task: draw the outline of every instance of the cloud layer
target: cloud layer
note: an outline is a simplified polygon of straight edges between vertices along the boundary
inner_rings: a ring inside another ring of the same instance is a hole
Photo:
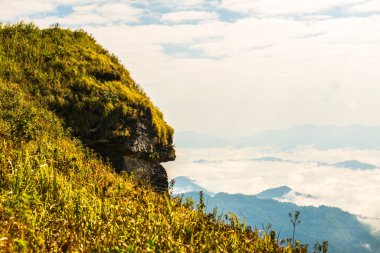
[[[178,149],[178,161],[165,165],[171,178],[178,176],[187,176],[197,181],[200,185],[213,192],[219,192],[255,194],[267,189],[286,185],[298,192],[313,195],[317,198],[311,198],[289,194],[285,200],[301,205],[325,205],[339,207],[354,214],[358,214],[364,217],[374,217],[380,218],[380,195],[380,169],[363,171],[344,168],[338,168],[328,165],[320,164],[332,164],[346,160],[357,160],[374,164],[380,166],[380,151],[340,149],[320,151],[313,148],[305,148],[286,152],[268,148],[248,148],[244,149],[218,148],[216,149]],[[275,162],[258,161],[254,159],[262,157],[278,157],[284,160]],[[362,219],[373,225],[376,230],[380,231],[378,219]],[[206,159],[213,162],[198,163],[193,160]],[[291,161],[298,161],[297,163]]]

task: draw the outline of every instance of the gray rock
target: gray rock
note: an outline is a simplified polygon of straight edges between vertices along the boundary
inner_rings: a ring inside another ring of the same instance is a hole
[[[165,169],[161,164],[157,164],[139,159],[133,158],[124,155],[123,160],[123,165],[125,170],[131,175],[133,174],[135,181],[141,183],[150,183],[156,191],[162,192],[163,191],[167,191],[168,187],[168,177]]]
[[[160,163],[162,162],[173,161],[175,158],[175,151],[172,144],[172,139],[167,140],[168,145],[164,145],[157,140],[157,135],[156,131],[152,125],[150,116],[143,117],[140,117],[137,121],[124,125],[130,129],[131,134],[129,137],[104,139],[95,141],[87,142],[87,146],[92,148],[105,159],[110,161],[114,168],[118,172],[125,171],[129,174],[133,174],[136,181],[140,183],[142,182],[150,184],[156,191],[167,191],[168,187],[168,181],[167,174],[164,168]]]

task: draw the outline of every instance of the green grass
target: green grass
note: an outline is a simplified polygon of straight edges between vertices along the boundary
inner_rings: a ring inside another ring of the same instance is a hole
[[[162,114],[153,104],[137,83],[132,80],[129,73],[120,63],[116,56],[109,53],[97,43],[92,37],[82,30],[75,31],[54,27],[47,29],[40,29],[32,24],[19,23],[14,25],[0,25],[0,78],[6,83],[17,83],[26,91],[42,101],[58,114],[64,118],[67,126],[72,128],[74,135],[81,137],[85,137],[89,135],[91,129],[97,128],[96,136],[91,138],[104,139],[110,139],[128,137],[128,131],[120,131],[118,123],[123,119],[133,122],[142,116],[151,117],[151,123],[154,127],[158,140],[163,145],[171,145],[173,130],[164,120]]]
[[[232,214],[225,218],[204,214],[204,207],[193,208],[188,203],[167,194],[158,194],[147,186],[137,185],[125,174],[116,174],[109,164],[105,163],[76,137],[87,134],[88,129],[105,120],[125,116],[137,119],[150,111],[157,134],[164,145],[174,132],[164,121],[161,113],[150,101],[139,86],[135,84],[116,58],[97,45],[91,37],[82,31],[63,30],[56,28],[41,30],[32,25],[17,24],[0,26],[0,252],[296,252],[288,245],[282,246],[269,234],[248,228]],[[120,135],[128,136],[128,131],[122,131],[111,125],[101,134],[116,137]]]

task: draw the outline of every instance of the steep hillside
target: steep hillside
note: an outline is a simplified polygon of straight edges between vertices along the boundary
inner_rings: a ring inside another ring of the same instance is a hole
[[[165,186],[163,180],[154,181],[164,170],[158,163],[174,159],[172,140],[173,131],[164,121],[161,113],[153,105],[138,85],[133,82],[128,73],[118,62],[116,58],[105,51],[88,35],[82,31],[63,30],[56,27],[41,30],[32,25],[17,24],[0,27],[0,252],[253,252],[293,252],[292,248],[286,245],[280,246],[274,237],[245,228],[232,214],[227,220],[204,213],[204,206],[200,205],[194,210],[189,203],[182,204],[181,198],[172,198],[166,193],[157,193],[148,185],[136,183],[136,177],[150,181],[155,189]],[[112,164],[106,162],[89,148],[93,148],[101,155],[111,160]],[[124,172],[135,172],[130,176]]]
[[[162,113],[154,106],[138,84],[132,80],[127,70],[121,65],[116,57],[97,44],[93,38],[81,30],[77,31],[64,30],[57,27],[41,30],[32,25],[17,24],[13,26],[4,26],[0,28],[0,76],[4,84],[15,83],[24,91],[48,107],[64,120],[65,126],[72,130],[72,134],[82,140],[85,145],[91,147],[106,158],[110,159],[116,169],[135,173],[136,177],[149,181],[159,188],[167,189],[167,178],[165,170],[157,163],[174,160],[175,156],[173,145],[173,129],[164,121]]]

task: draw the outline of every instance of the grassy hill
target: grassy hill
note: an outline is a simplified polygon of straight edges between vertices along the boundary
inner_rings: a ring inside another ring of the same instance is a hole
[[[115,125],[119,123],[118,118],[123,117],[133,120],[141,116],[148,111],[152,114],[152,122],[155,127],[159,142],[166,144],[173,134],[173,130],[163,119],[162,113],[154,106],[138,84],[131,79],[128,71],[121,65],[116,57],[96,43],[94,39],[82,30],[74,31],[60,29],[56,27],[42,30],[33,25],[27,25],[21,23],[11,26],[2,26],[0,30],[0,77],[7,83],[16,83],[34,97],[39,98],[59,115],[64,117],[68,126],[72,128],[74,134],[80,136],[87,136],[91,133],[91,129],[97,128],[96,138],[113,138],[129,136],[129,131],[120,131]]]
[[[173,129],[166,124],[162,115],[115,57],[98,45],[93,38],[83,31],[64,30],[57,27],[42,30],[33,25],[20,24],[0,26],[0,252],[211,252],[292,252],[291,246],[280,247],[273,237],[247,228],[236,220],[235,216],[229,216],[227,220],[211,215],[205,215],[203,207],[193,209],[189,204],[182,204],[180,198],[173,198],[168,194],[157,194],[147,185],[136,184],[132,177],[124,173],[116,173],[112,167],[86,146],[90,140],[129,140],[137,130],[134,123],[145,117],[150,120],[154,142],[153,148],[171,147]]]

